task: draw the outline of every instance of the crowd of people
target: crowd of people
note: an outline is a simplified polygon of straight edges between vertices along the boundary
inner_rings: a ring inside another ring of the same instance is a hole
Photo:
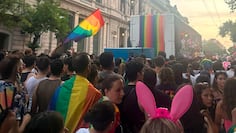
[[[75,133],[232,133],[236,131],[236,99],[234,96],[236,93],[236,60],[231,57],[217,59],[209,57],[198,57],[193,59],[181,58],[176,59],[173,55],[167,59],[165,52],[159,51],[158,56],[148,61],[144,55],[137,57],[130,57],[126,62],[120,58],[114,59],[113,53],[108,52],[104,52],[98,56],[88,54],[84,52],[78,53],[55,54],[48,55],[42,54],[37,56],[29,50],[24,52],[18,51],[6,53],[0,51],[0,133]]]

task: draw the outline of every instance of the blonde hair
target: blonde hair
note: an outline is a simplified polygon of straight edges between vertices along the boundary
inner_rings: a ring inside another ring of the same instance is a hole
[[[159,119],[151,119],[146,121],[142,128],[140,133],[182,133],[180,128],[173,122],[170,120],[162,118],[157,118]]]

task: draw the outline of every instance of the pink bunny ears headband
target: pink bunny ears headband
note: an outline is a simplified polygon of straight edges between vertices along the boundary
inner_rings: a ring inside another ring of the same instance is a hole
[[[190,107],[192,103],[193,97],[193,90],[191,85],[186,85],[181,88],[176,94],[173,99],[170,112],[169,112],[167,108],[156,108],[156,104],[155,99],[152,93],[146,85],[140,81],[139,80],[136,84],[136,92],[139,105],[141,106],[148,115],[149,118],[164,118],[169,119],[175,122],[185,114]]]

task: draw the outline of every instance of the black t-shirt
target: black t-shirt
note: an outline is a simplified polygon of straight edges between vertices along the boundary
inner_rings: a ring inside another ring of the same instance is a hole
[[[136,86],[134,85],[129,85],[124,88],[125,97],[124,95],[122,102],[119,106],[121,115],[121,122],[124,129],[124,132],[127,133],[131,132],[132,133],[138,133],[141,129],[142,127],[145,122],[145,115],[140,109],[138,104],[137,97],[135,89]],[[170,109],[171,101],[171,100],[168,95],[165,94],[159,90],[151,89],[150,89],[155,99],[157,108],[158,107],[165,107]]]
[[[157,88],[154,89],[157,89],[163,92],[168,95],[172,100],[176,92],[177,86],[175,85],[165,84],[161,84],[155,87]]]
[[[26,73],[21,73],[21,81],[22,83],[26,81],[24,80],[26,80],[28,76],[31,72],[24,72]]]
[[[189,109],[180,119],[181,122],[184,128],[184,133],[207,133],[206,128],[204,126],[204,121],[203,117],[200,112],[200,106],[197,101],[196,96],[195,94],[193,98],[192,104]]]
[[[145,116],[143,112],[140,109],[138,105],[136,93],[135,88],[137,86],[133,85],[129,85],[125,87],[124,90],[125,95],[124,96],[122,102],[119,107],[120,107],[121,118],[121,122],[124,129],[124,132],[138,133],[140,130],[142,126],[145,122]]]
[[[151,89],[152,94],[153,93],[156,103],[156,107],[164,107],[169,109],[170,111],[171,104],[171,100],[169,96],[163,92],[157,89]]]

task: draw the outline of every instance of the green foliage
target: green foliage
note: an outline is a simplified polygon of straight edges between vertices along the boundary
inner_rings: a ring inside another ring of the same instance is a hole
[[[233,47],[229,47],[228,50],[231,55],[235,52],[236,52],[236,50],[235,46],[231,46]]]
[[[234,0],[225,0],[225,1],[228,5],[232,12],[234,12],[236,8],[236,1]]]
[[[35,51],[35,49],[40,47],[38,43],[34,44],[30,42],[28,45],[28,48],[33,49],[31,50]]]
[[[203,46],[204,47],[202,47],[204,52],[209,54],[210,55],[217,55],[215,54],[222,55],[227,54],[226,49],[223,49],[216,44],[218,42],[215,42],[210,40],[206,42]]]
[[[37,5],[35,10],[31,10],[34,12],[27,12],[29,13],[25,15],[26,21],[25,19],[25,23],[23,23],[22,28],[23,30],[29,33],[33,33],[40,34],[40,35],[44,32],[50,31],[55,32],[61,32],[62,29],[67,31],[69,30],[68,21],[68,17],[66,13],[63,9],[59,8],[57,4],[53,3],[51,3],[48,1],[42,3]]]
[[[38,48],[38,44],[40,37],[42,33],[50,31],[55,33],[57,39],[59,40],[63,40],[66,36],[70,29],[69,26],[68,17],[68,13],[64,10],[60,8],[60,0],[37,0],[37,4],[33,7],[26,3],[25,4],[25,0],[0,0],[0,24],[2,24],[10,28],[11,27],[15,27],[17,26],[21,28],[21,33],[26,33],[33,37],[33,41],[29,44],[29,47],[33,49]]]
[[[0,0],[0,15],[1,21],[0,19],[0,24],[2,24],[8,27],[11,27],[18,26],[20,19],[21,21],[21,16],[23,12],[24,2],[24,0]]]
[[[236,42],[236,22],[232,22],[230,19],[229,21],[227,21],[224,23],[223,24],[219,29],[220,29],[219,34],[220,35],[223,37],[226,37],[224,36],[229,35],[231,40],[234,42]]]
[[[60,40],[66,36],[70,29],[68,23],[68,15],[66,11],[60,8],[59,7],[59,1],[51,0],[38,0],[38,3],[35,8],[28,9],[26,13],[24,15],[24,19],[22,19],[21,23],[22,31],[29,34],[34,36],[33,41],[30,45],[33,48],[37,48],[38,42],[42,33],[50,31],[55,33],[57,39]]]

